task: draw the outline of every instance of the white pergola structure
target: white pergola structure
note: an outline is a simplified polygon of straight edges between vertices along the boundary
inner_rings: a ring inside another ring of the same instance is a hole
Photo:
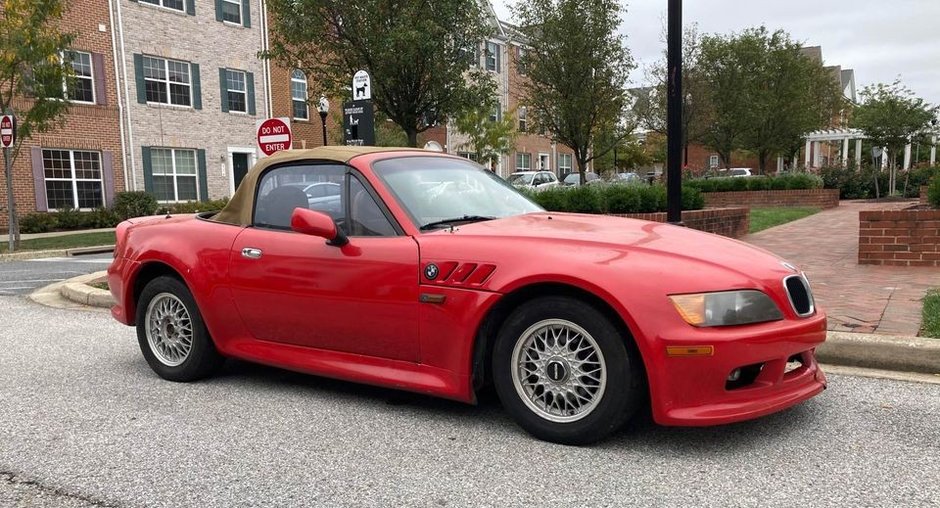
[[[815,131],[806,135],[805,158],[804,163],[807,168],[812,167],[819,168],[822,164],[821,146],[823,142],[829,142],[842,141],[842,167],[848,167],[849,142],[855,140],[855,168],[859,169],[861,161],[861,152],[862,140],[868,137],[858,129],[841,128]],[[910,169],[912,161],[912,146],[909,142],[905,147],[903,169]],[[933,134],[930,152],[930,166],[936,165],[937,135]],[[882,168],[887,167],[887,158],[882,157]],[[783,161],[782,156],[778,161],[778,167],[782,169]]]

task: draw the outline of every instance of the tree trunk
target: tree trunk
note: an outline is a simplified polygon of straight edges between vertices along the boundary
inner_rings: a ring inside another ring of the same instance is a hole
[[[585,159],[579,156],[577,158],[578,169],[580,180],[580,185],[586,185],[587,181],[586,180],[586,165],[587,163]]]
[[[408,146],[417,148],[417,131],[415,128],[411,127],[405,129],[408,140]]]

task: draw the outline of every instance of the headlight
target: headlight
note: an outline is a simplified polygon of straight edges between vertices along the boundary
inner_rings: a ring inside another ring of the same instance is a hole
[[[702,327],[738,325],[778,320],[782,319],[783,315],[775,303],[763,292],[755,290],[732,291],[696,294],[674,295],[669,297],[675,307],[684,320],[693,326]]]

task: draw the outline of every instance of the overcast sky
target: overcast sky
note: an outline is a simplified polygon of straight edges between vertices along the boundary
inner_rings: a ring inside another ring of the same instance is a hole
[[[683,5],[683,20],[685,25],[697,23],[701,33],[726,33],[764,24],[770,29],[784,29],[796,40],[808,46],[821,45],[825,64],[855,69],[857,91],[867,84],[881,82],[890,83],[900,75],[902,81],[918,95],[934,105],[940,104],[940,0],[684,0]],[[628,45],[639,67],[632,74],[633,86],[644,84],[643,66],[660,58],[665,44],[660,40],[666,14],[667,0],[629,0],[623,28],[628,37]],[[492,0],[500,18],[512,20],[510,7],[514,0]]]

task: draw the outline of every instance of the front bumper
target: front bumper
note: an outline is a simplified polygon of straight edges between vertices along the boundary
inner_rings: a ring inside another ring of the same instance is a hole
[[[759,417],[785,409],[816,395],[826,388],[826,379],[815,358],[815,350],[826,338],[826,316],[820,311],[814,316],[799,320],[788,319],[777,322],[737,327],[709,328],[677,327],[657,339],[654,353],[660,367],[649,372],[654,420],[659,424],[681,426],[700,426],[730,423]],[[710,356],[672,357],[666,354],[666,346],[688,346],[713,345],[714,353]],[[729,375],[737,368],[745,371],[738,383],[729,383]],[[799,364],[793,362],[788,372],[788,360],[799,360]]]

